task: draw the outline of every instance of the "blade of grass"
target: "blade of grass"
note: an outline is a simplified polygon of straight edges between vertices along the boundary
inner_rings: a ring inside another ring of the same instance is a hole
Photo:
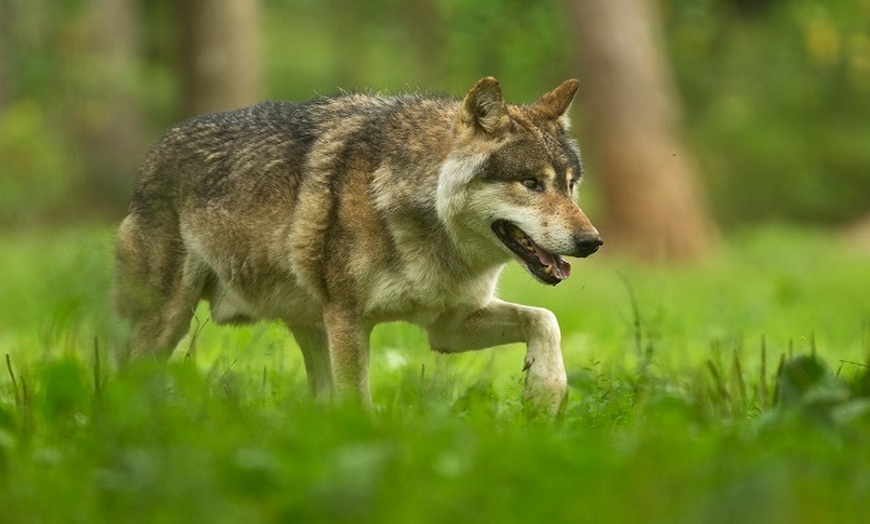
[[[11,362],[11,357],[7,352],[5,359],[7,368],[12,384],[14,397],[16,406],[20,408],[21,406],[21,399],[19,395],[18,387],[15,374]]]
[[[766,356],[766,339],[764,335],[762,335],[761,340],[760,363],[759,386],[759,403],[762,410],[766,409],[769,406],[768,401],[768,394],[766,366],[767,359]]]

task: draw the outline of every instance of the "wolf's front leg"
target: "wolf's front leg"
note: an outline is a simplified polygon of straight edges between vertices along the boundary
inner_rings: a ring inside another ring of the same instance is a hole
[[[356,401],[368,409],[371,405],[371,395],[369,381],[369,338],[370,328],[363,325],[358,314],[344,309],[334,308],[325,310],[324,317],[326,329],[332,375],[337,396],[342,401]]]
[[[457,352],[480,349],[509,343],[526,342],[527,348],[523,370],[527,372],[524,397],[534,408],[555,417],[567,399],[567,381],[560,344],[560,330],[555,315],[549,310],[510,303],[495,299],[482,308],[469,313],[456,311],[445,314],[427,328],[431,347],[438,352]]]

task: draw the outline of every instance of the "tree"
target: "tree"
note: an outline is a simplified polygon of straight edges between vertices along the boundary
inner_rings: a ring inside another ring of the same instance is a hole
[[[80,178],[78,182],[80,195],[91,208],[117,215],[126,207],[135,174],[135,168],[147,145],[144,116],[140,99],[136,91],[139,78],[137,72],[141,56],[140,35],[138,28],[138,15],[134,0],[93,0],[90,4],[90,22],[86,25],[90,32],[90,57],[80,59],[84,64],[89,59],[94,66],[78,87],[89,102],[84,107],[74,111],[78,127],[75,132],[86,153]]]
[[[182,47],[182,84],[183,112],[189,116],[215,111],[242,107],[259,101],[262,96],[262,86],[259,36],[261,31],[260,22],[260,2],[256,0],[187,0],[181,3]]]
[[[440,51],[444,44],[443,39],[444,20],[440,20],[438,8],[434,0],[418,0],[403,4],[403,21],[409,35],[409,39],[414,45],[416,51],[417,75],[422,85],[433,85],[443,77],[442,64],[440,58]]]
[[[586,149],[592,162],[601,174],[601,181],[606,208],[601,230],[609,245],[633,251],[646,258],[689,259],[702,255],[711,247],[715,233],[694,176],[692,158],[679,138],[680,110],[674,85],[659,35],[659,19],[649,0],[567,0],[582,85],[580,97]]]

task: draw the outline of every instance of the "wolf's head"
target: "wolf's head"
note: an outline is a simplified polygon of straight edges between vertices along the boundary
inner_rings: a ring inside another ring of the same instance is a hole
[[[514,256],[540,281],[555,285],[570,275],[570,265],[561,256],[586,257],[597,251],[604,241],[576,203],[576,191],[581,178],[580,156],[576,143],[567,136],[568,120],[566,114],[580,83],[575,80],[568,80],[529,106],[505,105],[498,81],[488,76],[477,82],[461,102],[455,125],[452,149],[440,171],[437,200],[439,216],[449,226],[461,248],[472,256],[492,258]]]

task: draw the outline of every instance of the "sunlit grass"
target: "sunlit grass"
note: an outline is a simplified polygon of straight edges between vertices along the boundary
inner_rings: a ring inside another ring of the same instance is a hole
[[[866,365],[870,349],[867,257],[816,231],[756,230],[730,239],[716,256],[696,266],[677,268],[642,264],[606,255],[575,263],[573,277],[555,289],[537,285],[514,266],[507,271],[500,292],[507,299],[552,308],[560,319],[572,396],[561,419],[552,424],[529,418],[521,402],[523,346],[515,345],[462,355],[433,354],[421,329],[400,323],[381,326],[372,335],[373,414],[344,406],[317,405],[309,399],[301,358],[292,338],[280,324],[268,323],[234,329],[211,324],[207,307],[199,307],[191,332],[168,365],[140,364],[118,375],[109,355],[119,333],[109,313],[112,232],[82,229],[33,235],[0,236],[0,357],[0,410],[0,522],[239,521],[509,522],[550,520],[588,522],[862,522],[870,478],[870,377]],[[810,358],[784,359],[817,353],[823,368]]]

